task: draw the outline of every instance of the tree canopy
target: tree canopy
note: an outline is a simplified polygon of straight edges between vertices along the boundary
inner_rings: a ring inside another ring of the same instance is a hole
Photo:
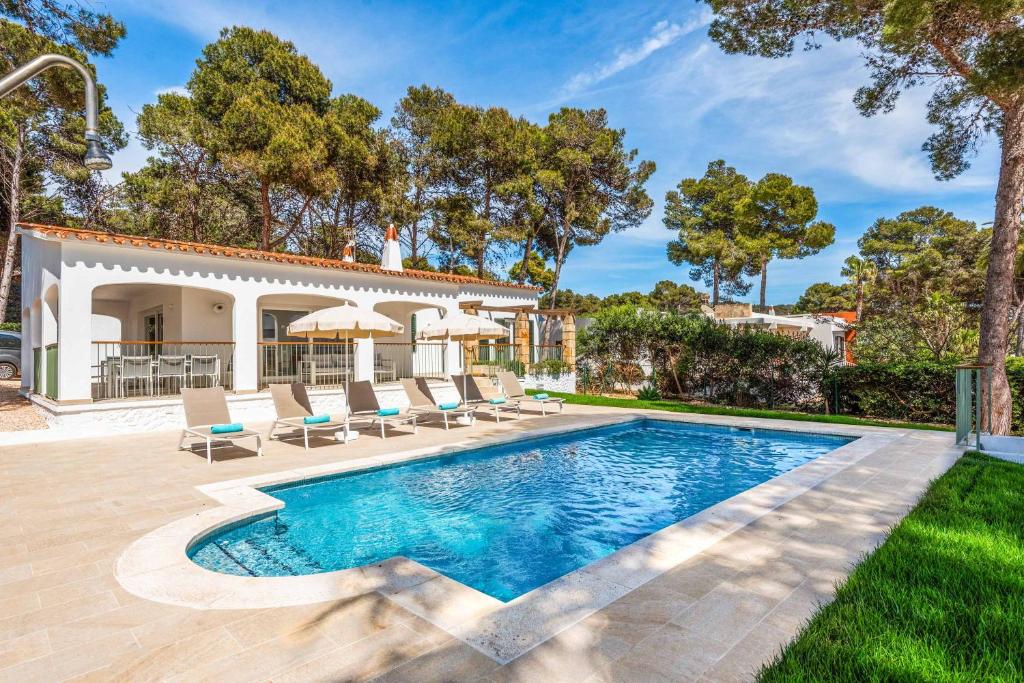
[[[664,225],[678,236],[667,245],[668,259],[677,266],[686,263],[693,266],[689,274],[691,279],[702,281],[711,288],[711,306],[718,305],[722,293],[733,296],[745,294],[751,286],[741,278],[749,263],[749,257],[739,244],[738,205],[749,193],[751,181],[721,160],[710,162],[703,178],[688,178],[681,181],[676,190],[666,193]]]
[[[949,179],[965,171],[985,135],[992,134],[1001,141],[1001,156],[981,318],[979,361],[994,368],[992,433],[1007,433],[1012,412],[1005,363],[1015,290],[1014,279],[1024,191],[1024,71],[1021,67],[1024,33],[1019,2],[1000,0],[931,0],[847,2],[840,0],[706,0],[716,14],[708,33],[725,51],[775,58],[790,56],[801,39],[806,49],[820,48],[822,38],[858,40],[871,81],[858,90],[853,101],[866,117],[893,110],[901,93],[921,84],[932,88],[926,117],[935,130],[923,144],[937,179]]]

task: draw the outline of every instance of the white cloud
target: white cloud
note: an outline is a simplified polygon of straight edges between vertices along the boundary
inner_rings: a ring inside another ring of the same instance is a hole
[[[183,85],[177,85],[157,89],[154,93],[154,95],[159,96],[165,94],[175,94],[183,96],[188,96],[189,94],[187,88]]]
[[[973,191],[993,185],[990,145],[973,170],[950,182],[935,181],[928,160],[920,147],[932,131],[924,111],[930,92],[925,86],[904,93],[893,113],[864,118],[852,103],[854,92],[870,79],[854,44],[828,45],[820,50],[796,54],[789,59],[773,60],[726,55],[709,42],[705,42],[649,80],[654,111],[673,129],[714,137],[716,149],[710,158],[723,157],[745,172],[775,170],[796,176],[798,181],[815,184],[815,177],[826,173],[832,180],[847,179],[834,184],[835,196],[850,202],[860,192],[865,200],[882,192],[941,193]]]
[[[219,2],[204,0],[152,0],[132,5],[133,11],[145,11],[153,17],[181,28],[205,42],[215,41],[224,27],[245,26],[268,30],[285,39],[293,42],[300,53],[307,55],[333,80],[344,89],[350,79],[378,71],[385,65],[394,63],[404,53],[402,44],[393,34],[382,31],[380,26],[367,26],[359,9],[324,6],[323,11],[287,11],[277,4],[266,0],[226,0]]]
[[[564,96],[571,96],[600,83],[642,62],[656,52],[669,46],[685,35],[707,24],[711,20],[707,12],[682,25],[664,20],[654,25],[649,34],[639,45],[619,50],[615,59],[594,69],[578,73],[568,80],[561,91]]]

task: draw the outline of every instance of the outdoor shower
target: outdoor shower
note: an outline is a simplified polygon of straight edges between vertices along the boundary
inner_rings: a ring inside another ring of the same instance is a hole
[[[87,146],[83,164],[90,170],[105,170],[111,168],[113,162],[102,148],[98,132],[98,95],[95,81],[89,70],[76,60],[57,54],[44,54],[17,68],[0,79],[0,99],[30,79],[49,68],[59,66],[77,71],[85,81],[85,95],[86,125],[85,138]]]

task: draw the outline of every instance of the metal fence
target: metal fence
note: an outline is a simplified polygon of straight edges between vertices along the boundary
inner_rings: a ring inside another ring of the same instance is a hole
[[[548,360],[557,360],[561,361],[563,356],[563,349],[561,345],[533,345],[531,348],[530,362],[533,364],[541,363]]]
[[[440,379],[446,377],[445,352],[446,344],[438,342],[392,343],[374,342],[374,383],[394,381],[404,378],[424,377]]]
[[[134,398],[178,395],[183,387],[223,386],[227,391],[233,389],[233,364],[234,342],[207,342],[171,341],[150,342],[131,341],[98,341],[91,344],[92,396],[94,400]]]
[[[301,382],[311,387],[335,388],[344,386],[346,377],[350,380],[354,379],[354,342],[259,342],[259,389],[265,389],[269,384]]]
[[[481,344],[473,349],[471,374],[485,374],[492,375],[499,371],[508,370],[521,372],[526,369],[522,367],[522,363],[518,360],[517,345],[511,344]]]

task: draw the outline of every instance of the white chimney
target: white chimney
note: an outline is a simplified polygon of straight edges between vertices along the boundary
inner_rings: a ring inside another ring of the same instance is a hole
[[[400,245],[396,228],[391,223],[387,228],[381,263],[381,268],[385,270],[401,272],[403,269]]]
[[[348,263],[354,263],[354,244],[350,241],[344,246],[342,257],[342,261]]]

